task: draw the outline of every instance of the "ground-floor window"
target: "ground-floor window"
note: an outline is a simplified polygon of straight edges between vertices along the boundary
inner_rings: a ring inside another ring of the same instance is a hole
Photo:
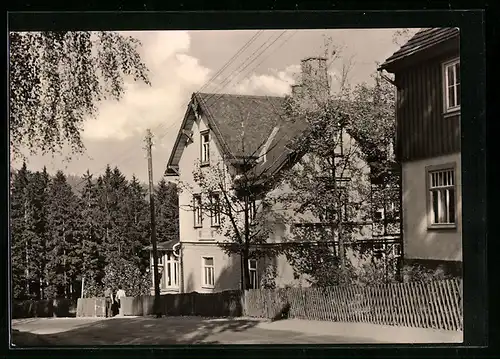
[[[177,288],[179,285],[179,261],[174,257],[172,253],[168,253],[166,257],[165,268],[165,279],[164,284],[165,288]]]
[[[203,287],[212,288],[213,288],[215,283],[214,268],[214,258],[212,257],[202,257],[202,265],[203,269],[202,276],[202,283]]]
[[[429,200],[428,204],[429,208],[430,226],[450,225],[454,225],[456,221],[456,215],[455,211],[456,205],[456,196],[455,173],[454,168],[441,168],[428,170],[428,186]]]
[[[160,288],[163,289],[178,288],[179,286],[180,268],[178,259],[174,256],[172,252],[160,252],[158,258],[158,270],[160,281]],[[151,273],[152,271],[154,274],[153,261],[151,258]]]

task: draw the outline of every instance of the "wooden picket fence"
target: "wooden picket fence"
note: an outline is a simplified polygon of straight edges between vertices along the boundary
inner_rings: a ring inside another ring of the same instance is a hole
[[[370,286],[345,286],[322,288],[291,288],[271,290],[267,289],[246,290],[244,300],[244,315],[252,317],[272,318],[283,308],[286,303],[290,305],[288,317],[301,319],[367,323],[386,325],[439,329],[461,331],[463,327],[461,284],[459,279],[425,282],[415,282]]]

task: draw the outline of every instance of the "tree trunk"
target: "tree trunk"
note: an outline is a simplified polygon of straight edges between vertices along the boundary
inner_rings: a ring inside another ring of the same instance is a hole
[[[28,236],[26,236],[25,239],[25,270],[25,285],[26,295],[28,296],[30,295],[29,276],[29,257],[28,250],[29,246],[28,241]],[[28,225],[28,201],[29,200],[25,199],[24,206],[24,211],[25,231]]]
[[[244,245],[242,253],[242,258],[243,280],[243,284],[244,282],[243,289],[245,290],[250,288],[249,260],[250,244],[250,229],[249,206],[249,197],[245,195],[244,208],[244,224],[245,228],[244,237]]]
[[[337,224],[337,228],[339,248],[339,252],[340,268],[341,272],[340,279],[342,285],[345,281],[345,251],[343,238],[342,213],[342,209],[341,196],[338,189],[336,177],[336,165],[335,161],[336,157],[334,153],[332,160],[332,172],[331,174],[333,178],[333,191],[335,196],[337,196],[335,203],[335,208]]]
[[[65,224],[63,220],[63,269],[64,277],[63,275],[64,281],[64,297],[67,298],[68,290],[67,276],[66,259],[66,241]]]
[[[244,290],[249,289],[251,289],[250,281],[249,266],[249,248],[244,248],[242,255],[243,281],[244,285],[243,288]]]

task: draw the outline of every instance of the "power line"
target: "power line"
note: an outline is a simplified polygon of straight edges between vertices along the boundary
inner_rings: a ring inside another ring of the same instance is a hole
[[[271,46],[288,31],[285,30],[270,44],[266,47],[254,57],[255,53],[260,49],[267,43],[272,39],[273,35],[270,36],[267,41],[263,44],[256,50],[233,72],[238,71],[237,76],[250,65],[254,62]],[[218,96],[216,100],[211,103],[213,104],[209,105],[206,103],[215,96],[218,94],[216,93],[209,95],[207,99],[200,99],[205,103],[207,111],[210,113],[210,107],[218,101],[223,95]],[[219,89],[219,91],[233,81],[230,74],[222,83],[222,88]],[[264,60],[268,58],[275,50],[274,49]],[[240,83],[244,78],[244,77],[239,80],[236,84]],[[253,60],[247,63],[246,62],[253,57]],[[226,144],[223,138],[224,145],[227,147],[227,142]],[[216,130],[220,131],[215,124]],[[262,60],[258,65],[263,62]],[[226,80],[230,79],[229,82]],[[249,71],[247,75],[251,72]]]
[[[272,39],[272,35],[260,46],[246,59],[242,63],[237,69],[232,72],[223,80],[219,86],[219,91],[228,85],[231,81],[231,75],[236,71],[238,71],[237,75],[244,71],[245,69],[255,61],[271,46],[289,30],[285,30],[270,44],[261,51],[254,57],[255,53],[264,46]],[[251,39],[234,55],[223,67],[222,69],[218,71],[218,74],[221,74],[237,57],[240,54],[250,46],[261,34],[264,30],[260,30],[260,31],[253,35]],[[282,46],[298,31],[296,29],[295,32],[283,43],[276,49],[260,62],[256,65],[258,66],[272,54],[276,50]],[[214,75],[204,86],[197,91],[198,93],[208,86],[218,76]],[[163,139],[167,132],[166,130],[163,134],[159,135],[159,140]],[[167,129],[167,130],[177,124],[173,122]],[[253,60],[248,63],[246,62],[254,56]],[[211,95],[205,102],[209,100],[209,99],[215,95]],[[237,84],[243,80],[243,78],[236,83]]]
[[[264,30],[260,30],[250,38],[232,57],[227,61],[225,65],[214,74],[197,92],[201,91],[207,87],[226,69],[235,61],[238,56],[242,53],[253,43],[254,43]],[[165,132],[172,127],[177,123],[173,123],[167,128]],[[162,123],[155,128],[155,130],[158,129],[164,125]],[[167,134],[165,133],[159,137],[159,141]]]
[[[281,38],[284,34],[288,32],[288,30],[285,30],[278,36],[268,45],[262,50],[254,57],[254,54],[260,49],[268,42],[271,40],[272,36],[253,53],[242,64],[236,71],[238,71],[234,78],[231,73],[222,83],[223,87],[219,91],[224,87],[231,83],[234,79],[254,62],[269,48]],[[217,92],[208,97],[205,101],[209,107],[219,100],[221,97],[220,95],[216,100],[212,102],[209,106],[208,103],[211,99],[217,95]],[[245,65],[246,61],[252,58],[253,56],[254,58]],[[241,79],[236,83],[237,84],[243,80]]]
[[[255,61],[270,47],[289,30],[285,30],[270,44],[260,52],[254,57],[254,54],[265,45],[272,39],[273,35],[270,36],[266,42],[265,42],[250,55],[239,67],[226,77],[220,85],[219,92],[231,82],[231,75],[236,71],[238,71],[237,75],[239,74]],[[271,52],[268,56],[261,61],[249,71],[248,70],[247,75],[254,69],[267,59],[273,53],[282,46],[289,40],[294,36],[297,31],[296,29],[295,32],[277,48]],[[206,100],[203,100],[205,103],[218,94],[215,93],[210,95]],[[221,95],[216,100],[212,102],[212,105],[220,99]],[[247,61],[252,58],[253,56],[253,60],[248,63],[244,66]],[[240,83],[245,77],[244,77],[239,80],[236,84]],[[159,139],[162,139],[165,135],[160,136]],[[211,106],[207,105],[208,110]],[[226,80],[230,79],[229,82]]]
[[[258,63],[248,71],[246,75],[248,75],[265,61],[275,52],[280,48],[286,44],[297,32],[299,30],[295,30],[291,35],[276,48],[272,51],[264,58]],[[278,113],[271,101],[270,102],[268,97],[266,95],[267,101],[271,104],[272,110],[276,115],[283,119],[280,113]],[[286,31],[284,31],[281,35],[276,38],[271,45],[275,43]],[[222,96],[220,96],[215,100],[211,103],[212,107]],[[246,76],[244,76],[238,81],[233,85],[235,85],[239,84]],[[279,140],[277,138],[274,142],[278,143],[284,136],[285,138],[285,134],[283,134]],[[209,99],[205,100],[208,101]],[[207,107],[210,108],[210,106]]]
[[[202,87],[200,90],[207,87],[209,84],[215,80],[217,76],[218,76],[235,61],[237,57],[245,51],[250,45],[256,41],[258,37],[260,37],[264,30],[260,30],[250,38],[223,66],[223,67],[216,72]],[[167,134],[169,130],[178,123],[174,122],[165,129],[164,135],[159,136],[159,141]],[[131,156],[127,150],[127,153],[123,153],[119,158],[120,160],[128,154],[127,160],[129,160]],[[160,124],[153,128],[153,130],[157,130],[164,126],[164,123],[160,123]],[[108,164],[97,171],[98,173],[105,169],[108,165]],[[85,178],[77,184],[78,186],[85,182]],[[120,162],[116,158],[109,162]]]
[[[222,73],[227,67],[229,67],[232,62],[257,39],[264,30],[260,30],[255,34],[254,34],[250,40],[234,55],[233,56],[222,68],[218,70],[211,79],[204,85],[202,87],[198,92],[202,91],[203,89],[207,87],[210,82],[214,81],[216,77]]]

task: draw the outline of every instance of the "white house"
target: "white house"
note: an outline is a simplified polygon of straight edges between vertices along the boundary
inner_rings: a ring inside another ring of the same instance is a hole
[[[225,241],[224,233],[218,231],[221,221],[220,215],[202,213],[200,191],[197,187],[193,172],[198,166],[203,171],[209,171],[217,166],[222,166],[222,171],[232,172],[235,166],[228,159],[244,154],[259,153],[258,168],[270,174],[278,174],[285,166],[298,165],[289,158],[292,154],[286,145],[304,130],[305,123],[300,121],[288,122],[284,111],[285,97],[253,96],[221,94],[194,93],[187,109],[164,174],[189,186],[189,190],[183,189],[179,195],[179,207],[180,243],[175,250],[169,245],[163,248],[165,255],[162,260],[163,265],[170,262],[163,271],[170,271],[166,278],[170,278],[174,274],[174,280],[164,279],[169,283],[176,283],[181,292],[209,292],[240,288],[241,266],[239,255],[228,256],[216,243]],[[305,278],[295,276],[293,269],[283,255],[275,258],[263,260],[250,260],[249,267],[252,286],[258,287],[263,272],[269,264],[275,265],[277,270],[276,285],[281,286],[298,282],[302,285],[307,285]],[[328,87],[325,58],[310,58],[302,61],[302,84],[293,88],[293,96],[303,93],[308,84],[315,83],[311,78],[321,81]],[[268,243],[279,242],[292,233],[294,225],[299,225],[311,219],[306,218],[295,218],[293,223],[276,223]],[[286,181],[282,181],[271,193],[271,195],[287,190]],[[365,223],[362,237],[371,238],[370,223]],[[343,132],[344,144],[353,140],[348,133]],[[369,166],[360,162],[365,169],[366,180],[369,181]],[[257,201],[252,208],[257,212],[259,205]],[[272,210],[281,210],[277,202]],[[179,255],[179,262],[175,261],[175,256],[171,252]]]

